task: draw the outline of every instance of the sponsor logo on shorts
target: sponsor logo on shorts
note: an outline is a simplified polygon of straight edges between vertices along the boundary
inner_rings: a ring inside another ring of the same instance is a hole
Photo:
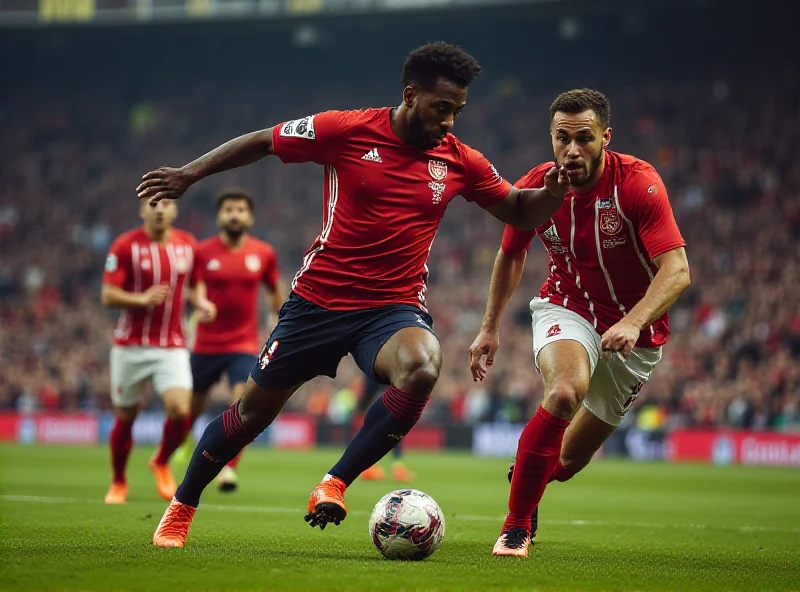
[[[277,349],[279,345],[279,340],[275,339],[269,347],[268,349],[266,345],[263,349],[259,359],[260,367],[263,371],[267,367],[272,360]]]
[[[548,330],[546,334],[546,338],[552,338],[560,334],[561,334],[561,329],[559,324],[553,324]]]

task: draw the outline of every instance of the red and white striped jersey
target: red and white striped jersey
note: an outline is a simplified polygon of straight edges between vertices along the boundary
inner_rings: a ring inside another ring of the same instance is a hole
[[[151,240],[142,227],[121,234],[112,244],[106,260],[104,282],[121,288],[129,292],[142,293],[152,286],[165,284],[170,287],[163,304],[156,306],[127,308],[122,310],[114,334],[114,344],[121,346],[144,346],[170,348],[187,347],[183,325],[184,309],[184,289],[187,281],[194,285],[197,278],[194,263],[197,240],[189,233],[172,228],[163,244]]]
[[[424,308],[428,271],[426,263],[433,241],[448,204],[458,195],[485,208],[505,199],[511,188],[482,154],[448,134],[440,145],[430,150],[424,151],[401,142],[391,129],[391,108],[351,111],[330,111],[277,125],[273,131],[274,152],[284,163],[313,162],[325,165],[323,229],[306,254],[291,287],[294,291],[314,304],[328,309],[353,310],[392,304],[408,304]]]
[[[655,169],[648,163],[632,156],[606,151],[604,172],[596,187],[588,194],[582,195],[569,192],[561,207],[549,222],[537,228],[535,232],[523,232],[506,226],[502,243],[503,252],[513,254],[528,249],[534,236],[539,235],[550,256],[549,275],[540,290],[540,297],[577,313],[591,322],[600,335],[620,320],[643,298],[657,270],[653,261],[658,255],[686,245],[675,221],[664,184]],[[669,337],[669,320],[667,313],[642,332],[636,346],[653,347],[663,345]],[[544,175],[555,163],[549,162],[536,167],[515,184],[520,188],[542,187]]]

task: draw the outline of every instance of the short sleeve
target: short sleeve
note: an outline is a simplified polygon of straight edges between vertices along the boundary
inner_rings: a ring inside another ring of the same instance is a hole
[[[511,190],[511,184],[500,176],[496,169],[483,154],[466,146],[466,157],[465,161],[467,185],[462,194],[467,201],[474,202],[482,207],[489,207],[505,199]]]
[[[297,163],[312,162],[323,165],[332,164],[344,139],[348,126],[348,112],[342,111],[327,111],[321,113],[294,120],[283,122],[273,128],[273,149],[276,155],[285,163]]]
[[[536,231],[525,231],[517,229],[509,225],[506,225],[504,231],[501,244],[501,248],[503,252],[510,255],[514,255],[520,253],[529,249],[533,240],[536,235]]]
[[[106,258],[103,282],[123,289],[131,276],[131,245],[124,241],[118,238],[112,244]]]
[[[277,260],[273,249],[269,248],[265,251],[264,258],[264,272],[262,278],[262,283],[271,290],[274,290],[277,284],[279,275]]]
[[[630,217],[648,255],[651,260],[668,251],[685,246],[685,242],[676,223],[667,192],[662,180],[656,171],[648,165],[647,167],[633,172],[623,184],[623,194],[625,214]]]

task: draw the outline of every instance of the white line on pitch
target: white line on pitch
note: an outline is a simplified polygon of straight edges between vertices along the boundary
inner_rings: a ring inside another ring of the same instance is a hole
[[[672,528],[696,530],[731,530],[743,532],[759,532],[800,533],[800,528],[783,528],[760,526],[711,526],[703,524],[665,524],[641,522],[620,522],[596,520],[570,520],[546,519],[542,523],[560,525],[599,527],[617,526],[650,529],[659,529]],[[32,496],[18,495],[1,495],[0,499],[9,502],[57,504],[104,504],[103,500],[99,499],[64,497]],[[300,508],[295,508],[272,506],[252,506],[218,505],[203,503],[202,510],[212,510],[247,513],[262,513],[303,514],[304,510]],[[504,516],[496,516],[460,514],[445,514],[446,518],[468,521],[487,522],[501,522]],[[369,512],[361,510],[350,510],[349,515],[368,516]],[[153,502],[133,501],[125,505],[151,506]]]

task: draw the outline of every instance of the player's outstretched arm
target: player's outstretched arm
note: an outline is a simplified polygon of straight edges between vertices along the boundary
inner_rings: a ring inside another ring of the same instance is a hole
[[[492,272],[485,314],[479,334],[473,342],[469,349],[469,362],[470,370],[475,381],[481,381],[485,378],[488,367],[493,366],[495,354],[499,348],[499,326],[502,315],[509,301],[517,288],[522,276],[527,255],[527,249],[507,253],[502,247],[498,252]]]
[[[499,203],[485,208],[493,215],[507,224],[521,230],[532,230],[545,223],[552,217],[561,206],[564,198],[569,190],[569,179],[566,168],[553,166],[544,176],[544,187],[535,189],[530,188],[520,189],[513,186],[505,199]]]
[[[143,182],[136,188],[139,199],[150,199],[156,202],[165,199],[178,199],[194,183],[213,174],[248,165],[274,153],[272,135],[273,127],[240,136],[225,143],[197,159],[179,168],[162,167],[144,175]]]
[[[640,332],[651,325],[669,311],[678,298],[690,286],[690,273],[685,248],[681,247],[666,252],[652,259],[658,270],[644,296],[621,321],[608,329],[602,336],[601,343],[603,351],[618,352],[627,358],[638,340]]]

